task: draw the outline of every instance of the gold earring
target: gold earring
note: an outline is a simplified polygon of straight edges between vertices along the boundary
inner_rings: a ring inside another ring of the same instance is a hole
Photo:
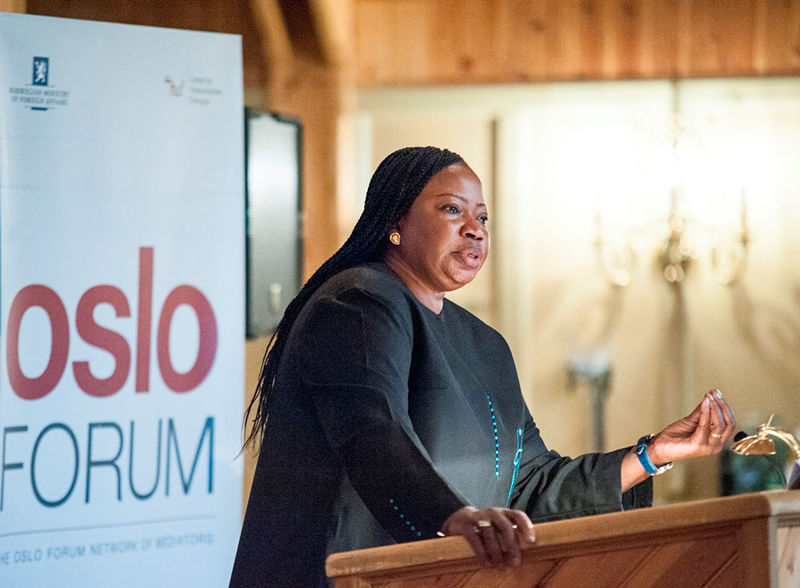
[[[394,231],[389,235],[389,239],[391,243],[397,246],[399,246],[401,240],[399,232],[395,231]]]

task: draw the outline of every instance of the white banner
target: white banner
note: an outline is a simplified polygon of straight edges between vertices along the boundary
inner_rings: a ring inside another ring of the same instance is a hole
[[[0,571],[0,586],[123,586],[226,586],[240,529],[242,478],[239,450],[243,384],[244,300],[243,102],[240,37],[236,36],[0,13]]]

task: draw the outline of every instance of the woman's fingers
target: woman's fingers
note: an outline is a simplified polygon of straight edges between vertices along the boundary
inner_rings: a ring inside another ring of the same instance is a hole
[[[503,568],[510,556],[510,550],[514,548],[510,545],[505,545],[506,541],[499,536],[504,533],[503,525],[497,525],[493,524],[492,520],[487,518],[477,521],[477,532],[483,543],[490,565]]]
[[[736,418],[731,408],[723,396],[721,392],[719,392],[717,400],[725,416],[726,430],[727,436],[730,437],[735,432],[736,424]]]
[[[503,556],[500,562],[501,567],[509,565],[516,567],[521,563],[521,545],[525,543],[533,543],[535,539],[533,525],[526,513],[519,509],[491,509],[493,515],[492,520],[494,533]]]
[[[503,565],[510,565],[514,567],[518,566],[521,562],[521,538],[518,532],[519,526],[515,521],[512,514],[515,511],[506,510],[499,513],[499,519],[495,525],[495,529],[504,557]]]
[[[486,567],[490,566],[490,560],[485,547],[483,539],[480,534],[478,526],[478,522],[486,518],[481,516],[482,513],[473,507],[465,506],[452,513],[446,520],[442,527],[442,535],[461,535],[467,540],[474,554],[481,564]]]
[[[736,422],[733,412],[728,404],[725,400],[722,392],[717,389],[709,392],[709,396],[711,405],[714,409],[711,414],[711,418],[709,434],[709,443],[715,452],[720,451],[735,432]]]
[[[736,431],[736,420],[732,410],[720,390],[714,389],[706,393],[690,415],[672,423],[656,435],[652,441],[647,453],[657,464],[719,453],[727,444]]]
[[[718,405],[718,401],[717,390],[711,390],[705,394],[705,401],[707,405],[709,414],[708,417],[709,421],[708,430],[708,439],[709,445],[713,443],[714,439],[720,439],[722,435],[718,432],[724,428],[723,420],[724,418]]]
[[[534,542],[533,524],[523,511],[499,508],[477,510],[470,507],[466,507],[454,513],[445,523],[446,534],[460,534],[466,538],[476,556],[482,565],[498,567],[517,566],[521,563],[521,544]]]
[[[707,393],[704,397],[701,403],[701,413],[695,433],[701,436],[701,442],[706,441],[711,432],[711,401],[710,394]]]
[[[469,543],[476,557],[482,566],[486,567],[490,567],[491,563],[483,543],[483,539],[480,535],[478,527],[472,527],[467,531],[463,535]]]
[[[726,422],[726,418],[720,403],[720,401],[722,398],[722,393],[719,389],[715,389],[710,393],[715,410],[716,414],[715,415],[716,420],[723,429]]]
[[[535,542],[535,533],[534,526],[527,514],[520,510],[509,510],[508,515],[516,527],[516,531],[521,541],[522,541],[532,544]]]

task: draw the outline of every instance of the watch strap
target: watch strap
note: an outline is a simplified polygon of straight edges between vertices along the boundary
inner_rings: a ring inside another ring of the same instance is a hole
[[[673,463],[669,462],[660,466],[655,465],[647,453],[647,448],[654,435],[646,435],[638,440],[635,449],[638,458],[645,471],[651,476],[653,476],[664,473],[673,467]]]

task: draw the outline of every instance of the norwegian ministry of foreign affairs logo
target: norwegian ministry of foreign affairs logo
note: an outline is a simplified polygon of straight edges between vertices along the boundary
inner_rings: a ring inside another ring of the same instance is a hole
[[[32,82],[34,86],[48,86],[49,66],[49,57],[33,57],[33,80]]]
[[[48,111],[69,106],[71,91],[58,86],[62,76],[57,76],[56,85],[50,85],[50,57],[33,56],[30,83],[9,87],[8,97],[11,103],[15,104],[14,108],[21,108],[33,111]]]

